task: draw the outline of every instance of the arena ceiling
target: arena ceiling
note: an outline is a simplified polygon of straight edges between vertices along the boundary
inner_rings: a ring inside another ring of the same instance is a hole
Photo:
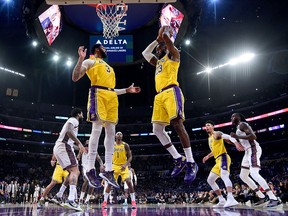
[[[288,15],[285,11],[286,0],[272,1],[266,0],[262,1],[254,0],[230,1],[226,0],[210,1],[203,1],[197,0],[191,1],[181,0],[180,2],[186,9],[192,7],[192,10],[188,10],[186,15],[188,19],[187,30],[177,46],[181,49],[182,62],[179,74],[179,80],[186,98],[187,103],[192,109],[197,101],[205,106],[210,100],[217,101],[224,100],[226,106],[238,100],[249,99],[249,95],[254,95],[256,90],[266,92],[273,91],[281,93],[283,88],[287,90],[288,30]],[[16,0],[8,2],[2,0],[0,10],[1,37],[0,50],[0,65],[26,74],[25,82],[11,75],[1,81],[1,88],[2,94],[7,87],[19,88],[23,99],[50,103],[79,104],[84,105],[89,83],[87,79],[75,84],[71,82],[71,69],[62,68],[59,63],[55,65],[48,61],[51,52],[58,51],[77,60],[77,47],[83,42],[87,40],[87,35],[99,32],[95,24],[96,14],[93,7],[85,6],[66,6],[61,9],[65,17],[63,29],[63,33],[50,48],[45,45],[33,49],[30,45],[35,33],[28,21],[34,22],[37,11],[44,1],[36,0]],[[117,87],[124,87],[133,82],[142,87],[143,97],[151,99],[137,99],[127,96],[123,106],[151,106],[155,92],[154,88],[153,67],[151,67],[141,59],[141,52],[157,35],[158,22],[157,17],[161,8],[160,3],[149,7],[129,8],[134,12],[128,20],[127,33],[135,35],[134,47],[136,64],[122,67],[116,67]],[[213,67],[224,63],[246,51],[254,52],[256,56],[252,63],[231,67],[227,67],[210,74],[195,75],[200,71],[204,71],[206,67]],[[183,41],[190,38],[191,44],[187,47]]]

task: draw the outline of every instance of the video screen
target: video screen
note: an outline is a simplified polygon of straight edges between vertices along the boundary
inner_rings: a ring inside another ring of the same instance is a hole
[[[50,7],[45,11],[38,17],[40,22],[46,38],[49,45],[50,46],[59,34],[62,28],[61,15],[60,9],[58,5],[53,5]]]
[[[133,62],[133,36],[131,35],[119,35],[118,37],[111,39],[107,39],[102,36],[90,36],[90,48],[95,44],[102,44],[105,49],[106,49],[108,57],[107,57],[106,61],[110,63],[129,63]]]
[[[161,12],[160,21],[161,27],[164,26],[171,26],[173,30],[173,35],[170,39],[174,42],[176,38],[180,28],[182,22],[184,18],[184,15],[176,8],[170,4],[169,4],[163,8]]]

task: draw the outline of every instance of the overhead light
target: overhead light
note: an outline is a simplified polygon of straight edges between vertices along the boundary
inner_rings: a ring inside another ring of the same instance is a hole
[[[69,58],[66,62],[66,66],[70,67],[72,64],[72,62]]]
[[[190,45],[191,43],[192,42],[188,39],[186,40],[185,41],[185,45]]]
[[[58,61],[60,57],[58,56],[60,55],[55,54],[53,57],[53,59],[56,63]]]
[[[247,62],[254,58],[255,56],[255,54],[253,53],[246,53],[242,55],[241,56],[236,58],[232,58],[229,62],[222,64],[219,65],[211,68],[207,67],[205,70],[198,72],[197,71],[197,75],[204,73],[211,72],[213,70],[215,70],[223,67],[229,65],[236,65],[240,63]]]
[[[208,67],[208,69],[207,67],[205,71],[208,73],[210,73],[212,70],[212,68]]]
[[[38,45],[38,42],[34,40],[33,39],[32,46],[35,47]]]
[[[243,62],[250,61],[253,57],[254,59],[255,54],[253,53],[245,53],[247,54],[242,54],[244,55],[240,56],[241,61]]]

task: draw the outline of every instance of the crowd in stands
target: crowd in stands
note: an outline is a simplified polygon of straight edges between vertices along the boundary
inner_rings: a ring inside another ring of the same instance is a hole
[[[128,136],[134,133],[148,133],[153,131],[150,121],[150,113],[139,109],[128,110],[129,116],[120,117],[120,123],[116,128],[124,134],[124,141],[128,143],[133,153],[132,167],[136,170],[138,181],[136,188],[136,196],[138,204],[153,203],[165,204],[196,203],[217,203],[217,198],[207,183],[208,174],[215,162],[212,158],[205,165],[201,163],[203,157],[209,153],[209,148],[207,142],[207,133],[203,130],[192,131],[192,127],[202,127],[207,119],[213,120],[216,124],[230,121],[231,107],[220,106],[224,108],[206,106],[204,110],[199,104],[198,109],[201,114],[197,115],[197,107],[195,102],[192,109],[193,115],[198,117],[189,118],[185,121],[185,125],[191,139],[193,154],[198,165],[199,169],[196,180],[190,185],[184,184],[184,173],[174,179],[169,176],[173,166],[172,160],[155,136]],[[36,202],[46,186],[50,183],[53,169],[50,165],[51,152],[58,135],[34,133],[0,128],[0,203],[31,203]],[[262,147],[263,153],[261,158],[262,164],[261,174],[267,181],[273,191],[284,203],[288,201],[288,152],[283,147],[287,142],[287,129],[269,131],[268,127],[286,123],[288,119],[287,113],[282,113],[277,115],[251,122],[253,130],[263,130],[257,139]],[[71,107],[65,106],[49,106],[42,104],[23,103],[19,101],[3,100],[0,104],[0,124],[11,126],[44,131],[59,132],[65,120],[55,120],[55,114],[65,116],[69,114]],[[241,102],[233,108],[247,116],[255,116],[281,109],[288,107],[287,94],[283,94],[279,97],[270,97],[268,92],[264,97]],[[228,147],[228,151],[232,159],[231,172],[231,179],[234,185],[234,195],[237,201],[244,203],[257,201],[256,195],[241,181],[239,177],[242,154],[238,152],[232,147]],[[124,197],[123,189],[113,190],[111,202],[121,203]],[[177,149],[182,150],[177,134],[171,128],[167,126],[172,141]],[[91,202],[101,203],[103,199],[103,189],[97,189]],[[91,133],[91,124],[83,122],[80,126],[79,133]],[[223,195],[227,194],[224,185],[219,179],[219,184],[223,191]],[[100,144],[99,149],[100,156],[104,156],[104,147]],[[231,127],[220,128],[228,134],[232,131]],[[55,187],[48,196],[51,198],[56,192],[59,187]],[[82,176],[80,178],[78,191],[83,181]],[[80,141],[85,141],[88,137],[80,137]],[[105,136],[101,135],[100,142],[101,144]],[[201,113],[206,109],[211,113]],[[126,112],[120,109],[120,114]],[[189,108],[186,113],[189,117]],[[41,140],[45,141],[42,146]],[[138,120],[140,114],[142,119]]]
[[[209,163],[204,165],[199,162],[199,171],[196,180],[190,185],[183,183],[183,174],[175,178],[170,178],[170,173],[173,165],[170,156],[163,155],[156,157],[150,156],[142,157],[138,156],[134,158],[132,165],[136,172],[138,180],[136,191],[137,202],[141,204],[158,203],[159,205],[164,204],[171,204],[194,203],[202,204],[207,203],[217,203],[218,201],[216,196],[209,186],[206,180],[210,169],[214,162],[212,159]],[[37,201],[44,189],[50,182],[53,170],[49,162],[52,155],[44,155],[14,152],[0,150],[1,163],[0,172],[0,203],[32,203]],[[271,158],[267,157],[262,162],[262,166],[261,173],[266,179],[274,193],[285,203],[288,201],[288,153],[273,153]],[[238,156],[232,152],[231,178],[234,185],[233,192],[235,198],[238,202],[245,203],[249,202],[252,203],[257,201],[257,196],[239,178],[241,156]],[[111,202],[116,203],[122,203],[124,199],[124,192],[122,188],[118,190],[113,190],[112,195]],[[94,195],[90,202],[99,203],[103,202],[103,188],[95,190]],[[58,187],[55,187],[47,197],[51,198],[57,193]],[[219,184],[225,197],[226,191],[223,183],[219,180]],[[79,191],[83,180],[80,176],[78,189]],[[202,158],[196,158],[197,162]]]

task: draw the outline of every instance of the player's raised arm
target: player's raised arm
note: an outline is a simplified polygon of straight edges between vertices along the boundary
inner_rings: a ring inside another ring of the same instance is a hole
[[[78,49],[78,54],[79,56],[78,61],[75,67],[74,68],[72,75],[72,80],[75,82],[82,78],[85,75],[87,68],[85,68],[82,64],[86,56],[87,50],[88,49],[84,49],[84,46],[80,46]]]
[[[155,40],[150,44],[146,47],[146,48],[142,53],[142,54],[144,57],[151,65],[156,66],[158,59],[158,58],[152,53],[154,49],[155,49],[158,44],[159,40],[160,42],[159,35],[156,40]]]
[[[172,29],[170,26],[164,26],[160,28],[159,32],[160,36],[161,34],[164,42],[165,42],[165,46],[166,45],[170,55],[171,55],[171,60],[176,61],[180,61],[180,55],[179,50],[175,47],[173,42],[172,42],[171,38],[173,34]]]

